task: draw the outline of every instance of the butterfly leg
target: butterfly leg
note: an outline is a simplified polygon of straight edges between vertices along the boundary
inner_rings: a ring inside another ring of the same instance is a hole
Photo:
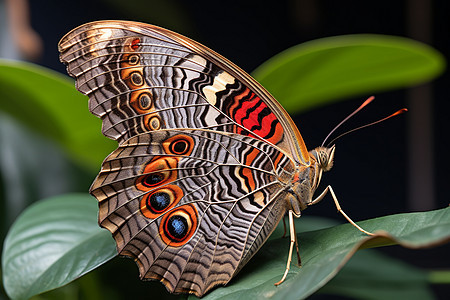
[[[282,236],[282,238],[286,237],[287,230],[286,227],[286,221],[284,216],[283,218],[283,222],[284,232]]]
[[[298,262],[299,266],[301,266],[301,261],[300,257],[299,252],[297,237],[295,229],[294,216],[297,218],[300,217],[300,213],[299,215],[295,214],[292,210],[289,210],[289,216],[290,238],[290,246],[287,263],[286,269],[282,278],[279,282],[275,283],[276,286],[280,285],[286,278],[290,268],[290,266],[292,259],[292,255],[294,244],[296,247]]]
[[[321,201],[327,193],[329,191],[335,203],[337,209],[347,220],[350,223],[362,232],[368,235],[374,235],[374,234],[363,229],[358,225],[349,217],[347,215],[342,209],[333,190],[331,186],[327,186],[323,192],[315,199],[307,205],[312,205],[317,203]]]

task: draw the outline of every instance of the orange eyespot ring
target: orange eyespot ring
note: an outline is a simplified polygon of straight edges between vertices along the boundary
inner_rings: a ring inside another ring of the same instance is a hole
[[[161,121],[159,117],[157,116],[153,116],[149,119],[148,124],[148,126],[150,130],[157,130],[161,128]]]
[[[161,222],[159,231],[163,241],[169,246],[175,247],[179,247],[183,245],[192,238],[196,230],[198,222],[198,213],[194,205],[190,204],[186,204],[174,209],[174,210],[164,215]]]
[[[149,93],[145,92],[140,94],[138,99],[139,101],[139,105],[140,109],[144,110],[148,110],[152,105],[152,101],[151,96]]]
[[[178,162],[177,158],[173,157],[156,157],[146,165],[142,173],[143,175],[137,178],[135,185],[138,190],[145,191],[149,191],[158,187],[176,180],[177,176],[177,169]]]
[[[172,153],[178,154],[181,155],[185,154],[189,149],[189,142],[183,139],[179,139],[172,142],[169,147],[170,147]]]
[[[137,71],[130,73],[130,79],[132,84],[136,86],[140,86],[144,84],[144,80],[143,77],[141,73]]]
[[[173,185],[167,185],[162,188],[156,190],[143,196],[140,202],[140,210],[145,217],[152,219],[159,217],[163,213],[169,210],[175,206],[180,200],[183,196],[183,192],[179,186]]]
[[[150,89],[146,89],[144,90],[136,90],[131,92],[130,99],[130,104],[133,109],[139,114],[148,114],[151,110],[153,107],[153,96],[150,91]]]
[[[128,56],[128,64],[132,65],[136,65],[138,64],[140,59],[139,56],[140,55],[135,54]]]
[[[182,155],[188,156],[192,153],[194,145],[194,141],[192,137],[182,134],[178,134],[180,135],[173,136],[169,138],[163,142],[163,146],[164,150],[167,154]]]
[[[170,175],[170,171],[166,171],[164,172],[157,172],[149,174],[144,176],[142,180],[142,184],[147,187],[153,187],[158,186],[161,182],[166,180]]]

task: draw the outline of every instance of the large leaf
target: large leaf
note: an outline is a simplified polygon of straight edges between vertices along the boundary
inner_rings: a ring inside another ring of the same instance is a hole
[[[100,130],[101,122],[88,112],[88,98],[75,90],[73,80],[54,71],[28,63],[4,60],[0,60],[0,109],[10,114],[27,126],[43,135],[51,138],[64,147],[77,162],[90,169],[98,169],[98,165],[113,148],[114,142],[103,137]]]
[[[373,247],[396,243],[409,248],[423,248],[444,243],[450,241],[450,208],[421,213],[413,213],[393,215],[360,222],[358,224],[367,230],[376,232],[376,236],[368,237],[359,232],[350,223],[316,231],[304,232],[298,235],[303,266],[299,268],[295,266],[295,257],[290,272],[285,282],[277,287],[273,285],[282,277],[286,264],[286,258],[288,251],[289,239],[275,239],[267,242],[241,274],[226,287],[214,290],[202,299],[262,299],[266,298],[279,299],[302,299],[312,294],[331,280],[357,250],[361,248]],[[301,224],[301,218],[298,223],[300,228]]]
[[[117,255],[114,241],[109,231],[100,228],[97,223],[97,201],[89,195],[81,194],[74,194],[55,197],[48,200],[39,202],[29,207],[16,221],[11,228],[5,241],[2,259],[3,282],[6,291],[12,299],[27,299],[32,296],[63,285],[81,276]]]
[[[378,232],[375,237],[367,237],[348,224],[313,231],[301,232],[312,228],[305,228],[301,218],[297,222],[300,246],[303,264],[302,268],[296,267],[294,261],[286,281],[279,288],[272,285],[280,279],[285,269],[289,240],[282,237],[279,229],[237,277],[226,287],[219,288],[206,295],[205,299],[228,298],[243,298],[248,299],[273,297],[278,299],[297,299],[306,297],[319,289],[335,276],[342,267],[358,249],[398,243],[406,247],[417,248],[426,247],[446,242],[450,239],[450,208],[440,210],[421,213],[399,214],[365,221],[358,223],[367,230]],[[11,229],[5,244],[3,257],[4,281],[7,292],[14,299],[21,299],[63,285],[105,262],[116,254],[114,242],[109,233],[98,228],[96,217],[96,201],[88,196],[76,195],[77,196],[60,197],[38,203],[26,211],[16,222]]]
[[[271,58],[256,69],[252,74],[257,80],[277,98],[290,113],[297,112],[344,98],[359,95],[371,95],[376,92],[411,86],[431,80],[442,72],[445,66],[445,61],[442,55],[434,49],[426,45],[413,40],[399,37],[379,35],[359,34],[325,38],[312,41],[295,46]]]
[[[346,297],[351,297],[357,299],[377,300],[380,299],[386,300],[407,299],[411,300],[434,299],[428,279],[428,273],[422,270],[405,263],[399,260],[388,257],[374,250],[368,249],[364,251],[358,251],[336,276],[322,288],[317,292],[323,294],[340,295]]]

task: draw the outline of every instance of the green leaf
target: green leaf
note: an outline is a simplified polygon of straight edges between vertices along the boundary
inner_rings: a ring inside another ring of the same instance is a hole
[[[58,196],[37,203],[29,207],[16,221],[11,228],[5,241],[2,259],[3,281],[6,292],[13,299],[27,299],[32,296],[64,285],[88,272],[117,255],[114,241],[109,231],[100,228],[97,223],[97,201],[89,195],[81,194],[71,194],[73,195]]]
[[[412,300],[433,299],[434,297],[429,285],[427,273],[402,261],[388,257],[374,250],[367,250],[363,251],[358,251],[336,276],[322,288],[317,293],[322,294],[340,295],[346,297],[351,297],[357,299],[371,299],[376,300],[381,299],[386,300],[407,299]]]
[[[367,237],[349,224],[341,225],[313,231],[305,231],[314,228],[330,226],[316,221],[311,222],[306,218],[296,220],[303,265],[300,269],[293,262],[287,280],[277,288],[273,284],[280,280],[285,269],[289,243],[289,239],[281,237],[283,230],[278,228],[274,238],[267,242],[237,277],[226,287],[216,288],[203,299],[236,298],[253,298],[298,299],[307,297],[319,289],[332,279],[358,249],[397,243],[405,247],[420,248],[441,244],[450,240],[450,208],[435,211],[394,215],[365,221],[358,223],[367,230],[376,231],[376,236]],[[41,202],[31,207],[18,219],[9,232],[5,245],[3,257],[4,281],[7,292],[14,299],[22,299],[65,284],[103,263],[116,255],[115,244],[109,232],[98,227],[96,217],[97,206],[95,201],[87,195],[70,195]],[[421,275],[410,277],[418,281]]]
[[[426,45],[413,40],[400,37],[368,34],[358,34],[332,37],[315,40],[295,46],[271,58],[256,69],[252,74],[260,83],[274,95],[290,113],[294,113],[338,100],[343,98],[362,95],[366,97],[378,92],[406,87],[429,81],[442,73],[445,67],[445,61],[442,55],[434,49]]]
[[[28,63],[4,60],[0,60],[0,109],[11,115],[28,127],[41,134],[54,140],[64,147],[67,151],[77,162],[91,170],[97,170],[100,163],[112,150],[116,143],[105,138],[101,133],[101,121],[88,112],[88,98],[76,91],[73,80],[54,71]]]
[[[429,272],[429,281],[434,284],[450,284],[450,270],[434,270]]]
[[[277,287],[273,284],[280,280],[285,270],[289,243],[289,239],[275,239],[267,242],[243,270],[227,287],[219,288],[206,295],[203,299],[303,299],[314,293],[332,279],[354,254],[360,248],[374,247],[397,243],[404,247],[413,248],[424,248],[444,243],[450,241],[450,207],[441,210],[419,213],[413,213],[393,215],[369,220],[357,223],[363,228],[376,233],[374,237],[367,237],[356,229],[350,223],[320,230],[305,232],[298,234],[302,264],[301,268],[296,267],[296,259],[294,255],[289,274],[285,282]],[[299,228],[301,225],[301,217],[298,221]]]

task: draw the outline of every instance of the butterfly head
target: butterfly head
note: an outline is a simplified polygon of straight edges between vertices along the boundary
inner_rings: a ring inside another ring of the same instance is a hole
[[[320,183],[323,172],[327,172],[332,168],[334,159],[335,147],[334,145],[330,147],[318,147],[310,151],[310,156],[312,163],[310,167],[310,178],[312,182],[311,185],[312,194],[316,190]]]
[[[310,155],[313,159],[317,163],[320,170],[324,172],[328,171],[332,168],[334,159],[335,147],[334,145],[328,148],[326,147],[318,147],[311,151]]]

